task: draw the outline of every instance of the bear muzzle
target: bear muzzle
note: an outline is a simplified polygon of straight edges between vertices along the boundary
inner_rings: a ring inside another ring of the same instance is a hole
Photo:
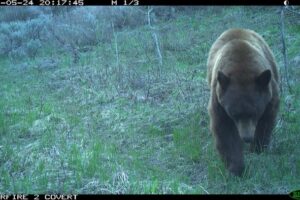
[[[256,122],[254,120],[248,119],[246,120],[239,120],[236,124],[240,137],[244,142],[249,143],[253,142],[255,133],[256,126]]]
[[[255,138],[246,136],[241,138],[243,139],[242,140],[247,143],[249,143],[253,142],[253,139]]]

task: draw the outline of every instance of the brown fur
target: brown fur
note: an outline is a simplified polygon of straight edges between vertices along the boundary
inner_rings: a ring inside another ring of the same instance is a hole
[[[279,106],[279,93],[278,84],[279,76],[275,60],[271,50],[263,38],[253,31],[246,29],[231,29],[226,31],[215,41],[210,50],[207,64],[208,68],[208,74],[207,78],[211,91],[208,108],[210,119],[210,128],[216,140],[216,147],[222,159],[231,173],[240,176],[244,169],[243,146],[243,141],[250,142],[251,151],[259,152],[265,148],[269,143]]]

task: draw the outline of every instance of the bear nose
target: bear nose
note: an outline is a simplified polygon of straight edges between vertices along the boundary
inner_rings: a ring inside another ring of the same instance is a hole
[[[250,143],[254,140],[252,139],[254,138],[246,136],[242,138],[244,142],[249,143]]]

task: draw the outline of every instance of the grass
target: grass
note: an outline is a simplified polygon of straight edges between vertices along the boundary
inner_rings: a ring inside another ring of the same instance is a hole
[[[299,80],[291,74],[294,93],[290,94],[285,91],[282,96],[281,108],[270,149],[260,155],[252,154],[245,148],[246,171],[241,179],[228,174],[215,150],[213,139],[209,131],[209,121],[206,108],[209,94],[206,84],[206,56],[212,42],[222,30],[216,30],[217,25],[221,25],[220,19],[224,16],[231,20],[225,26],[241,25],[237,19],[243,9],[230,7],[212,15],[204,12],[195,13],[193,17],[181,16],[168,23],[169,31],[161,34],[164,60],[163,72],[160,78],[156,73],[155,50],[150,48],[152,44],[151,34],[129,37],[127,31],[118,33],[120,44],[120,61],[124,76],[119,81],[114,57],[114,45],[106,44],[93,48],[91,52],[83,53],[78,64],[73,66],[71,56],[67,54],[57,58],[58,68],[42,69],[32,67],[22,68],[20,64],[12,64],[7,58],[1,58],[0,89],[0,193],[140,193],[144,194],[187,193],[191,194],[236,193],[287,193],[300,187],[299,181],[300,165],[298,141],[300,128],[299,115],[300,93]],[[279,44],[273,32],[279,31],[272,22],[274,13],[272,9],[260,16],[253,10],[249,9],[246,16],[266,19],[260,24],[245,24],[246,27],[255,27],[259,32],[266,33],[276,55],[280,51]],[[286,45],[291,46],[294,41],[299,41],[295,28],[289,28],[287,34],[291,38]],[[45,58],[40,57],[33,60],[27,60],[28,66],[34,66]],[[146,27],[136,29],[134,35],[140,31],[147,31]],[[296,46],[289,53],[294,56]],[[145,43],[141,42],[143,37],[147,39]],[[292,71],[297,73],[298,67]],[[165,24],[156,24],[160,27]]]

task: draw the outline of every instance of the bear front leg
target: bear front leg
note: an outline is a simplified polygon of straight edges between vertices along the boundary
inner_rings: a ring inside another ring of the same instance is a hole
[[[237,176],[241,176],[244,170],[244,166],[243,147],[242,142],[238,136],[238,135],[234,134],[234,132],[226,132],[223,130],[222,132],[216,133],[216,147],[225,165],[231,173]],[[220,135],[221,134],[226,135],[226,138],[218,135]]]
[[[217,101],[216,102],[212,97],[208,109],[211,120],[210,123],[210,128],[215,138],[216,144],[216,148],[221,158],[225,165],[231,173],[237,176],[241,176],[244,170],[243,146],[243,145],[233,121],[230,119],[224,110]]]
[[[267,107],[263,115],[259,121],[256,128],[255,134],[254,141],[250,146],[250,151],[253,152],[260,153],[265,150],[268,146],[270,142],[270,140],[276,121],[276,116],[279,106],[279,101],[276,99],[271,102]]]

